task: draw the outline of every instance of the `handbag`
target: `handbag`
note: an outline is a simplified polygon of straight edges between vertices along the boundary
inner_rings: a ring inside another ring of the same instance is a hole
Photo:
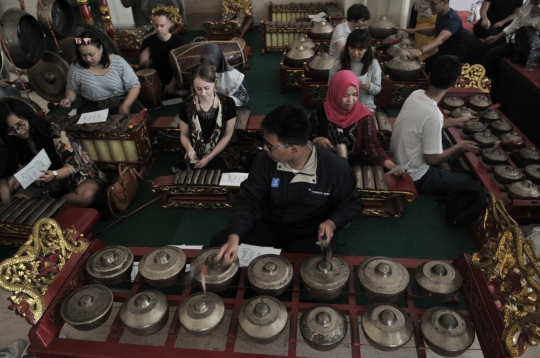
[[[138,192],[138,185],[137,178],[143,180],[142,176],[134,168],[121,163],[118,167],[118,171],[119,175],[114,182],[107,189],[107,196],[110,209],[114,216],[114,211],[118,211],[121,212],[127,209],[134,199]]]

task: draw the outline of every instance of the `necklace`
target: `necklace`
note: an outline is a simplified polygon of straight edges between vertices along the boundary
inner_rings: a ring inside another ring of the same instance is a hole
[[[216,96],[214,92],[214,97],[212,101],[212,103],[208,111],[203,110],[201,105],[200,98],[197,96],[198,101],[199,109],[197,112],[200,119],[203,120],[208,120],[214,118],[217,109],[214,105],[215,98]]]

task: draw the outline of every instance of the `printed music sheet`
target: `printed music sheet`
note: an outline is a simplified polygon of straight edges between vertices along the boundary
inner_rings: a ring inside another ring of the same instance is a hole
[[[77,123],[77,124],[94,123],[106,122],[108,116],[109,110],[110,109],[103,109],[103,110],[86,113],[81,114],[81,115]]]
[[[278,255],[281,253],[281,249],[277,249],[272,247],[265,247],[243,244],[238,247],[238,256],[240,267],[248,267],[251,261],[257,257],[262,255],[269,254],[274,254]]]
[[[234,172],[236,173],[224,173],[221,175],[221,179],[219,185],[222,186],[232,186],[239,187],[242,182],[247,179],[248,175],[248,173]]]
[[[50,158],[49,158],[44,149],[43,149],[32,159],[33,160],[18,172],[14,174],[15,177],[19,182],[24,189],[31,185],[39,176],[41,174],[41,170],[45,170],[49,168],[51,164]]]

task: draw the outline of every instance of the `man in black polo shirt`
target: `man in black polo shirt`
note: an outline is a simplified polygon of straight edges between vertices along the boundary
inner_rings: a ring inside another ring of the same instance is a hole
[[[264,151],[256,156],[248,178],[241,185],[241,192],[236,198],[230,213],[228,228],[215,235],[211,241],[210,246],[222,246],[215,260],[222,260],[226,264],[231,263],[237,256],[237,250],[240,243],[281,248],[290,252],[307,252],[316,253],[320,251],[318,243],[326,245],[330,242],[335,245],[334,232],[346,226],[353,218],[361,213],[363,208],[356,186],[356,179],[354,173],[346,160],[327,150],[308,141],[310,123],[302,107],[286,104],[275,109],[266,116],[262,123],[264,130]]]
[[[162,85],[163,92],[169,95],[181,95],[177,86],[170,63],[169,56],[170,51],[179,47],[184,44],[183,40],[178,36],[169,32],[171,26],[170,15],[166,10],[159,10],[154,13],[154,27],[155,33],[143,40],[142,47],[142,52],[139,59],[139,68],[155,68],[158,74]]]
[[[450,7],[449,0],[429,0],[432,12],[437,15],[436,23],[434,28],[403,29],[409,33],[412,34],[417,32],[424,35],[436,37],[432,41],[418,49],[408,51],[413,55],[417,57],[427,53],[432,52],[438,48],[438,52],[425,60],[426,66],[426,72],[430,72],[431,63],[442,55],[452,55],[456,57],[462,62],[465,57],[466,51],[464,42],[462,21],[458,14]]]

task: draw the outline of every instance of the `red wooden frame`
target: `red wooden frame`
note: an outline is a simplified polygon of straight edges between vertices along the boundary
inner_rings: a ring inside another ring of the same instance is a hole
[[[70,264],[76,263],[71,270],[62,270],[64,274],[56,287],[57,292],[38,324],[31,329],[29,334],[30,342],[28,352],[38,357],[116,357],[144,357],[171,356],[208,357],[210,353],[212,357],[279,357],[267,354],[254,354],[234,352],[239,326],[238,322],[239,310],[246,301],[245,294],[248,289],[247,268],[241,268],[235,298],[223,298],[227,309],[233,310],[229,326],[225,351],[212,351],[174,347],[180,328],[178,317],[178,307],[190,294],[193,286],[186,284],[183,292],[177,295],[167,295],[170,307],[176,307],[164,346],[150,346],[119,343],[121,337],[125,328],[117,314],[106,341],[101,343],[89,341],[57,338],[64,323],[58,313],[64,299],[75,289],[88,283],[89,279],[85,273],[84,267],[89,256],[105,246],[101,241],[95,240],[85,254],[71,257]],[[499,339],[496,335],[497,330],[490,316],[490,312],[482,296],[487,287],[484,282],[478,280],[478,270],[472,270],[468,262],[469,258],[462,255],[452,263],[463,274],[465,281],[462,292],[469,311],[462,311],[465,315],[470,316],[476,328],[481,347],[485,355],[491,357],[507,357]],[[352,357],[359,358],[361,345],[358,318],[368,306],[357,304],[357,293],[355,289],[355,273],[358,267],[368,257],[356,256],[340,256],[350,268],[349,285],[343,295],[347,296],[347,304],[329,304],[349,316],[351,337],[350,348]],[[287,357],[295,357],[298,339],[297,334],[297,321],[299,313],[320,303],[300,302],[300,266],[311,255],[305,254],[282,254],[292,263],[294,270],[291,302],[283,302],[290,315],[290,324]],[[415,298],[411,285],[405,292],[406,307],[402,308],[411,317],[414,327],[414,335],[417,357],[426,358],[426,349],[419,326],[421,315],[428,309],[416,308]],[[122,302],[141,290],[143,282],[138,274],[129,292],[114,292],[115,302]],[[416,267],[429,260],[421,259],[396,259],[402,263],[412,275]],[[131,247],[136,261],[154,248]],[[199,250],[185,250],[189,262]],[[484,288],[477,286],[483,284]]]
[[[540,221],[540,200],[510,200],[507,195],[507,191],[508,185],[502,184],[495,182],[492,176],[494,171],[495,166],[487,165],[482,161],[480,153],[476,154],[471,152],[466,152],[461,155],[474,176],[483,183],[490,192],[493,193],[497,200],[502,200],[507,210],[511,217],[521,224],[525,224],[536,223]],[[454,144],[464,140],[470,140],[469,136],[465,135],[460,129],[452,127],[444,129]],[[500,116],[514,127],[513,131],[519,133],[525,140],[526,147],[536,147],[519,128],[512,123],[503,113],[499,111]],[[509,157],[508,164],[522,171],[525,169],[513,160],[519,149],[508,151]],[[461,96],[467,103],[469,97],[478,94],[477,89],[475,93]],[[451,96],[459,96],[459,89],[455,89],[453,93],[449,92]],[[448,111],[443,111],[444,117],[448,117]]]

